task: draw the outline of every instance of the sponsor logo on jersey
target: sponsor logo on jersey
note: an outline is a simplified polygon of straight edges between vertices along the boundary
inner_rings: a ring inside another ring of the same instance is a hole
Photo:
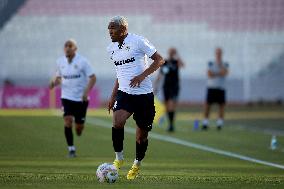
[[[130,63],[135,61],[135,59],[133,56],[132,58],[124,60],[118,61],[114,61],[114,64],[117,66],[125,64]]]
[[[66,79],[76,79],[81,77],[81,75],[79,74],[76,74],[72,75],[63,75],[63,78]]]

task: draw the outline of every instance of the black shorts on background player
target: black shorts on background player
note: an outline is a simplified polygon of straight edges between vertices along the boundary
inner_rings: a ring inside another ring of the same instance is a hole
[[[208,88],[207,91],[207,103],[210,104],[216,103],[219,104],[224,104],[226,103],[226,99],[225,90],[221,89]]]
[[[63,117],[64,116],[69,116],[67,115],[74,116],[75,120],[75,123],[80,124],[84,124],[87,110],[88,106],[88,101],[83,101],[79,102],[66,99],[61,99],[64,113]]]
[[[116,101],[114,106],[113,111],[116,111],[121,109],[125,110],[130,113],[133,113],[133,118],[136,122],[139,128],[149,131],[152,129],[152,125],[155,115],[154,97],[153,93],[135,95],[129,94],[122,91],[118,90],[116,98]]]
[[[178,97],[179,93],[179,86],[175,85],[170,86],[170,85],[166,86],[163,86],[164,100],[167,101],[171,99],[171,100],[175,100],[176,101]]]

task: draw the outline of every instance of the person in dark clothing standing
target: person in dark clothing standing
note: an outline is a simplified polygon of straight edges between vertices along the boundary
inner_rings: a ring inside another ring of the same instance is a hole
[[[209,126],[209,118],[211,107],[215,103],[219,105],[219,109],[217,123],[217,130],[221,130],[224,124],[224,119],[226,100],[226,79],[229,73],[229,64],[226,62],[224,62],[222,57],[223,55],[223,50],[219,47],[215,49],[215,61],[210,61],[208,64],[208,68],[207,73],[208,77],[207,84],[207,93],[206,100],[204,108],[204,118],[203,123],[202,130],[208,130]]]
[[[184,66],[183,62],[180,58],[175,48],[170,48],[168,52],[168,58],[162,66],[155,82],[155,89],[154,91],[156,94],[159,81],[163,78],[163,83],[162,85],[164,98],[164,102],[169,121],[168,131],[173,133],[174,129],[174,125],[175,111],[179,93],[180,86],[179,85],[179,69]]]

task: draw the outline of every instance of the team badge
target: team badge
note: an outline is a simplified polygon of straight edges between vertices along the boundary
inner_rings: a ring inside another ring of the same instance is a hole
[[[127,46],[124,48],[128,51],[131,49],[129,48],[131,47]]]

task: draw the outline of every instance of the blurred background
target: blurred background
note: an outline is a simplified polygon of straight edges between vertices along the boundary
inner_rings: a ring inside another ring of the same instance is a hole
[[[93,65],[98,79],[95,91],[94,106],[98,106],[107,100],[112,89],[115,76],[115,69],[106,52],[106,48],[110,41],[107,28],[109,19],[115,15],[125,15],[129,22],[129,32],[145,36],[153,43],[163,56],[167,57],[167,50],[171,47],[176,47],[186,66],[181,72],[181,82],[180,103],[202,103],[205,97],[207,64],[209,60],[214,60],[214,47],[222,47],[224,51],[224,60],[230,64],[230,74],[227,81],[228,97],[228,102],[241,104],[258,102],[263,103],[282,103],[284,99],[284,0],[148,0],[47,0],[0,0],[0,104],[3,108],[26,107],[52,107],[56,105],[54,99],[60,97],[49,93],[47,86],[50,78],[54,76],[56,59],[63,54],[63,43],[71,37],[77,40],[80,53],[88,58]],[[18,90],[5,92],[6,87],[13,86]]]
[[[166,59],[169,48],[175,47],[186,66],[180,70],[180,88],[179,105],[176,116],[176,129],[174,133],[170,133],[166,130],[169,123],[161,102],[156,108],[157,112],[153,129],[150,135],[151,140],[139,182],[127,182],[125,176],[119,178],[115,188],[156,188],[209,188],[251,189],[284,188],[284,41],[284,0],[0,0],[0,188],[44,188],[53,189],[105,188],[96,179],[95,171],[102,162],[113,162],[113,154],[111,137],[112,116],[106,109],[106,103],[111,93],[116,75],[114,66],[107,53],[106,48],[111,41],[107,29],[110,18],[116,15],[123,15],[129,20],[129,32],[141,35],[149,39]],[[66,159],[67,150],[63,130],[63,123],[60,99],[60,88],[50,91],[48,85],[51,78],[55,76],[56,61],[59,56],[63,56],[64,42],[71,37],[77,40],[79,53],[88,58],[93,66],[97,77],[97,83],[91,94],[90,108],[83,137],[74,136],[78,157],[73,160]],[[224,129],[215,129],[219,122],[217,111],[212,111],[208,131],[201,131],[203,116],[203,105],[206,95],[208,61],[215,61],[215,47],[223,48],[223,60],[229,63],[229,74],[227,78],[227,102]],[[135,151],[135,122],[130,118],[126,126],[125,148],[126,166],[119,174],[126,175]],[[152,75],[152,81],[157,77],[158,71]],[[162,100],[162,89],[157,96]]]

